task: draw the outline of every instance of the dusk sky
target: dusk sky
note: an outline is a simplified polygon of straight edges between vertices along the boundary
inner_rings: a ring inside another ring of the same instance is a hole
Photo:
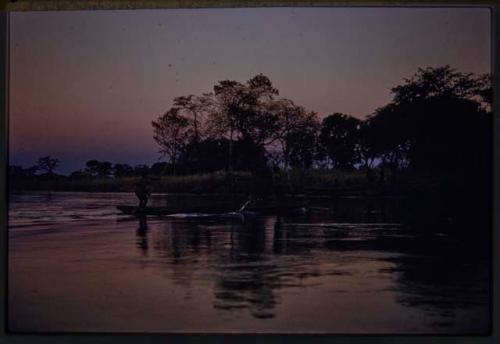
[[[415,72],[418,67],[450,65],[463,72],[490,73],[490,10],[483,8],[262,8],[257,9],[227,9],[25,12],[10,13],[10,164],[30,166],[41,156],[51,155],[61,160],[61,166],[56,172],[67,173],[84,167],[85,161],[94,159],[135,164],[151,164],[159,160],[158,149],[152,137],[151,121],[167,110],[176,96],[209,92],[217,81],[227,79],[244,82],[259,73],[267,74],[281,95],[323,116],[340,112],[363,118],[391,100],[390,89]]]

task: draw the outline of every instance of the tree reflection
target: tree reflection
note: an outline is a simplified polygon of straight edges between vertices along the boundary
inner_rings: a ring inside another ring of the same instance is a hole
[[[148,230],[147,221],[145,216],[141,216],[140,218],[139,216],[139,226],[136,231],[137,241],[137,247],[144,253],[142,254],[147,254],[148,248],[148,241],[147,234]]]
[[[274,290],[280,286],[280,277],[277,272],[278,268],[272,259],[266,238],[266,230],[268,223],[273,219],[258,219],[247,222],[240,226],[231,226],[231,246],[228,254],[223,256],[215,267],[218,271],[215,283],[215,294],[216,300],[214,307],[220,309],[231,310],[244,308],[249,309],[252,315],[258,318],[267,318],[274,317],[273,310],[277,302]]]
[[[429,316],[429,321],[448,318],[447,322],[437,322],[432,326],[446,326],[451,323],[458,309],[480,307],[487,318],[489,295],[489,271],[490,257],[486,240],[480,238],[475,241],[460,236],[456,225],[445,227],[406,226],[389,222],[397,219],[396,202],[367,200],[347,203],[343,212],[342,206],[324,213],[311,213],[298,218],[279,216],[257,217],[242,223],[222,220],[168,220],[155,227],[152,244],[148,245],[148,227],[145,220],[140,220],[137,232],[138,246],[145,253],[151,245],[167,265],[169,277],[175,282],[189,287],[203,281],[209,281],[214,294],[213,308],[230,312],[246,311],[256,318],[266,319],[276,317],[276,307],[280,302],[281,288],[302,287],[308,283],[324,283],[321,279],[308,279],[313,277],[333,276],[356,273],[340,271],[335,267],[335,257],[355,257],[355,264],[365,264],[363,259],[390,266],[374,273],[393,275],[391,288],[400,304],[412,308],[418,308]],[[357,217],[361,222],[353,222]],[[360,275],[351,278],[364,278]]]
[[[392,250],[404,253],[391,259],[394,266],[389,272],[395,273],[398,291],[397,301],[409,307],[416,307],[427,313],[431,318],[438,317],[447,321],[431,321],[430,326],[440,327],[453,325],[456,320],[456,312],[461,309],[474,309],[478,310],[476,318],[470,320],[479,324],[484,324],[483,330],[487,331],[490,308],[490,273],[491,255],[489,251],[489,245],[481,241],[443,233],[437,227],[430,231],[440,235],[418,233],[413,239],[402,239],[392,244]]]

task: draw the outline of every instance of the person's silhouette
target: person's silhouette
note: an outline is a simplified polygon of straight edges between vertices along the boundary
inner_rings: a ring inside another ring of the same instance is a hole
[[[136,183],[135,192],[135,193],[139,200],[139,208],[141,209],[145,208],[151,193],[150,185],[150,181],[145,177],[144,176]]]

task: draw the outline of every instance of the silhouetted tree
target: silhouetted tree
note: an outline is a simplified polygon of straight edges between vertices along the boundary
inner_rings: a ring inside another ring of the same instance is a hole
[[[369,148],[365,150],[376,152],[381,161],[382,165],[389,167],[394,173],[399,170],[407,167],[409,162],[408,157],[411,146],[411,139],[408,133],[410,129],[408,118],[406,113],[402,113],[396,105],[389,104],[384,107],[377,109],[375,115],[369,116],[362,127],[361,134],[368,134],[364,138],[371,137],[369,144]],[[362,129],[365,125],[365,130]]]
[[[369,169],[373,167],[377,158],[381,156],[381,150],[379,142],[379,138],[370,121],[362,121],[359,128],[357,137],[356,148],[357,160],[361,163],[361,167],[365,169]]]
[[[440,67],[436,67],[418,68],[417,72],[409,78],[405,78],[403,84],[394,87],[390,90],[394,94],[393,101],[394,104],[403,104],[432,98],[459,99],[467,99],[479,101],[491,102],[491,79],[489,75],[482,75],[477,77],[472,73],[461,73],[447,65]]]
[[[197,142],[203,137],[204,131],[202,127],[204,116],[206,112],[210,103],[210,95],[201,96],[189,95],[174,98],[174,107],[179,110],[178,114],[183,116],[188,119],[193,128],[193,141]]]
[[[465,74],[446,66],[435,68],[418,69],[417,73],[392,89],[394,97],[391,103],[377,110],[368,120],[377,133],[378,142],[383,148],[382,160],[387,161],[394,157],[391,166],[394,171],[399,158],[399,168],[406,168],[409,173],[420,182],[419,187],[413,187],[410,192],[407,185],[403,190],[420,204],[427,202],[429,194],[440,201],[433,210],[439,212],[441,217],[479,229],[487,229],[490,225],[492,153],[492,137],[491,88],[489,76],[475,76],[470,73]]]
[[[190,155],[194,165],[193,168],[198,169],[200,168],[198,160],[201,158],[200,149],[200,141],[203,140],[206,134],[206,130],[205,126],[208,113],[212,112],[213,100],[213,94],[204,94],[200,96],[191,95],[178,97],[174,99],[174,107],[179,110],[179,114],[187,118],[192,129],[191,132],[191,137],[189,138],[191,151]]]
[[[361,126],[361,121],[358,119],[351,116],[339,113],[335,113],[324,118],[322,122],[319,137],[319,142],[323,147],[330,165],[334,168],[341,169],[352,169],[357,161],[356,147],[358,132]]]
[[[214,138],[207,138],[199,143],[197,148],[193,142],[187,145],[179,158],[179,164],[181,164],[185,167],[187,171],[206,172],[212,172],[220,170],[227,170],[227,154],[229,143],[227,139],[222,138],[218,139]],[[198,154],[198,158],[194,159],[194,158],[192,158]]]
[[[131,176],[135,173],[133,167],[127,164],[117,163],[118,164],[114,164],[112,169],[114,177],[118,178]]]
[[[48,175],[53,175],[53,171],[58,167],[60,162],[59,160],[48,155],[43,157],[39,158],[36,164],[36,168],[39,170],[45,171]]]
[[[177,108],[172,108],[156,120],[158,121],[153,121],[152,124],[154,132],[154,139],[160,147],[160,153],[169,157],[173,170],[173,174],[176,175],[176,163],[179,156],[188,142],[190,134],[189,121],[185,117],[180,114],[180,110]]]
[[[93,176],[102,178],[106,178],[110,176],[112,172],[112,163],[107,161],[100,161],[93,159],[95,160],[90,160],[86,162],[86,172]]]
[[[478,165],[477,158],[488,150],[488,139],[491,126],[488,101],[490,88],[487,76],[476,77],[470,73],[460,73],[448,66],[443,67],[419,69],[415,75],[404,80],[404,84],[391,89],[394,97],[391,103],[379,109],[367,120],[376,133],[383,152],[383,160],[393,167],[397,166],[401,167],[408,166],[415,170],[437,171],[466,170],[468,166]]]
[[[229,141],[228,160],[229,170],[232,171],[233,147],[234,140],[246,141],[246,144],[255,145],[254,153],[259,154],[265,146],[271,143],[276,139],[274,135],[276,128],[277,119],[268,108],[269,101],[271,101],[278,92],[273,86],[270,80],[265,76],[260,74],[248,80],[245,84],[234,81],[224,80],[214,86],[215,107],[210,117],[210,128],[212,133],[216,133],[220,137],[226,137]],[[249,160],[253,160],[257,165],[266,159],[260,155],[258,156],[248,156]],[[255,165],[257,169],[262,168]]]
[[[299,124],[296,129],[290,132],[287,138],[288,142],[289,152],[290,166],[297,168],[308,169],[313,167],[315,156],[315,148],[317,146],[319,123],[316,118],[316,114],[312,112],[307,114]]]
[[[319,128],[319,124],[316,113],[306,111],[303,107],[295,105],[291,100],[285,99],[280,99],[269,104],[270,110],[277,119],[276,128],[274,135],[280,147],[284,168],[287,174],[287,178],[289,179],[288,171],[290,166],[306,168],[310,168],[313,164],[317,134]]]

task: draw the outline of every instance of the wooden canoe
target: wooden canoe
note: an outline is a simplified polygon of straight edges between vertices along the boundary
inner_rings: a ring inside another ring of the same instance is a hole
[[[148,206],[142,209],[136,206],[126,205],[118,205],[117,207],[122,213],[130,215],[141,215],[162,216],[176,214],[208,214],[216,216],[218,214],[233,214],[238,213],[226,208],[219,208],[203,209],[200,207],[187,208],[165,207],[158,207]],[[266,215],[302,215],[306,212],[306,208],[298,206],[290,207],[279,206],[273,205],[275,206],[248,206],[243,213]]]

